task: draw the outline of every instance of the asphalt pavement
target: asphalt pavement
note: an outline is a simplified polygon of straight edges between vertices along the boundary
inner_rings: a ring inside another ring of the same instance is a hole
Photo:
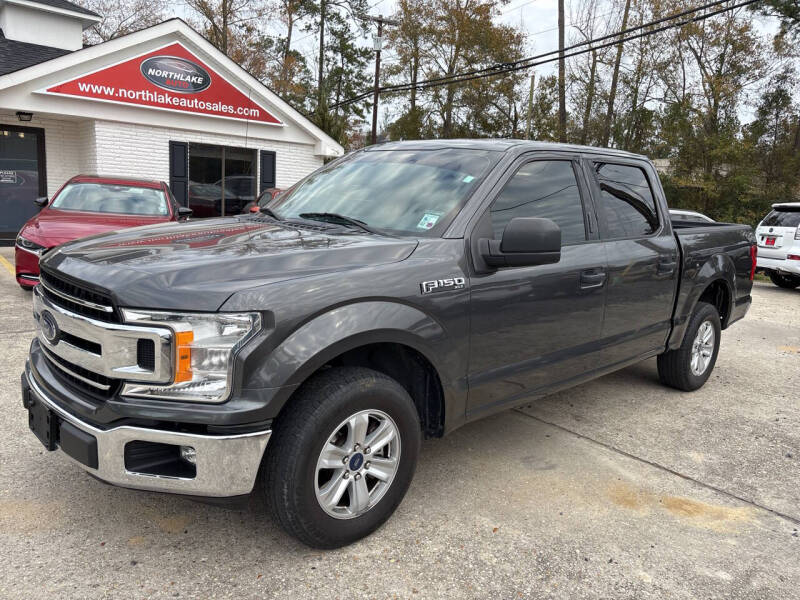
[[[338,551],[313,551],[284,534],[269,518],[257,497],[239,510],[212,506],[177,497],[114,488],[96,481],[57,453],[47,453],[29,431],[20,399],[19,378],[33,331],[29,294],[19,289],[7,268],[14,256],[8,247],[0,252],[0,341],[0,598],[658,598],[727,598],[787,600],[800,597],[800,295],[757,281],[750,315],[724,333],[715,372],[704,388],[688,395],[659,385],[654,360],[464,427],[444,439],[425,441],[411,490],[391,520],[371,537]]]

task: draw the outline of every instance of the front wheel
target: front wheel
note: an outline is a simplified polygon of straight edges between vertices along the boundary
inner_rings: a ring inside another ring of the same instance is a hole
[[[265,458],[263,484],[268,503],[275,518],[286,531],[311,547],[337,548],[351,543],[373,532],[389,518],[405,495],[414,473],[421,440],[421,427],[414,403],[404,388],[394,380],[376,371],[359,367],[338,367],[321,372],[306,382],[276,423]]]
[[[773,284],[784,289],[794,289],[800,286],[800,277],[790,275],[786,275],[772,271],[769,276]]]
[[[698,302],[685,333],[682,345],[677,349],[668,351],[658,356],[657,362],[660,381],[665,385],[685,391],[694,391],[703,386],[713,370],[719,351],[721,335],[721,325],[718,311],[713,305],[703,302]]]

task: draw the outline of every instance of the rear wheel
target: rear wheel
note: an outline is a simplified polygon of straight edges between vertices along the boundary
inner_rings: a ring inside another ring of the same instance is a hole
[[[712,305],[704,302],[698,302],[685,333],[683,342],[680,348],[668,351],[658,356],[657,362],[660,381],[667,386],[686,391],[693,391],[700,388],[706,382],[714,368],[720,346],[721,326],[718,310]]]
[[[794,289],[800,286],[800,277],[791,275],[787,275],[779,273],[773,271],[769,273],[770,280],[777,286],[786,289]]]
[[[379,372],[359,367],[340,367],[321,372],[304,384],[288,409],[278,420],[265,458],[263,484],[268,503],[276,519],[286,531],[311,547],[334,548],[349,544],[371,533],[387,520],[405,495],[414,473],[421,440],[421,429],[417,411],[411,398],[400,384]]]

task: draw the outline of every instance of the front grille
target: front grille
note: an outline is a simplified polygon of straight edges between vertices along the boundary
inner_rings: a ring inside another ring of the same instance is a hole
[[[44,294],[50,301],[65,308],[74,313],[98,320],[110,322],[120,322],[110,297],[75,284],[50,272],[42,270],[40,277]]]
[[[88,394],[96,399],[105,400],[118,393],[121,382],[93,372],[72,363],[52,353],[45,350],[44,354],[50,364],[55,367],[54,372],[65,384],[79,392]],[[84,380],[90,380],[94,385]]]

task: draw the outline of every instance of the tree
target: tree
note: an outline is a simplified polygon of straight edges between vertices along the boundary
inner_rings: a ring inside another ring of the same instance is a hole
[[[158,24],[164,20],[165,0],[77,0],[79,5],[100,15],[103,19],[84,31],[84,44],[97,44],[148,27]]]
[[[796,41],[800,36],[800,0],[766,0],[762,4],[756,5],[766,15],[777,17],[780,21],[781,26],[780,35],[789,37]]]
[[[260,0],[185,0],[187,7],[192,10],[199,20],[198,27],[208,40],[222,52],[230,56],[230,51],[236,46],[246,46],[246,42],[236,39],[237,36],[242,37],[253,33],[254,23],[257,19],[263,18],[266,8],[265,3]]]
[[[617,52],[612,73],[611,85],[608,100],[606,118],[602,137],[600,143],[601,146],[608,146],[609,142],[612,122],[614,115],[614,106],[616,98],[616,93],[623,50],[623,41],[617,45]],[[625,0],[621,22],[620,31],[627,29],[631,0]]]
[[[325,83],[325,71],[331,59],[329,50],[338,46],[337,42],[329,43],[326,34],[329,23],[337,23],[341,31],[346,23],[349,32],[352,25],[365,32],[368,9],[367,0],[308,0],[304,5],[304,14],[311,20],[305,29],[318,35],[318,50],[316,92],[316,112],[320,111],[322,106],[327,104],[327,99],[323,96],[329,88]],[[332,64],[336,64],[340,61],[333,56]],[[354,39],[350,38],[351,45]]]

